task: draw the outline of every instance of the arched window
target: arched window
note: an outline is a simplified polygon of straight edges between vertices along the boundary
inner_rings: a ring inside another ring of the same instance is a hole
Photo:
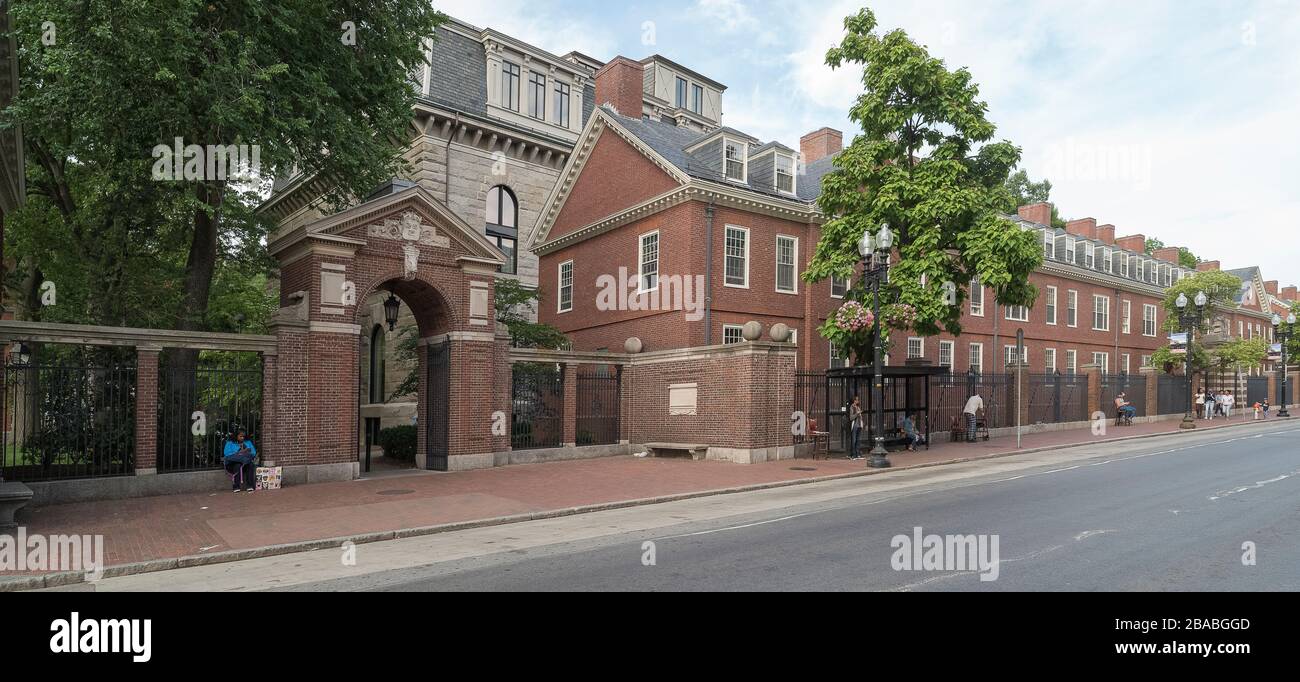
[[[382,325],[375,325],[372,331],[370,342],[369,374],[370,378],[369,387],[369,403],[375,404],[384,402],[385,384],[385,335]]]
[[[486,235],[507,257],[506,263],[501,267],[500,272],[514,275],[517,271],[518,209],[516,197],[508,187],[500,185],[490,189],[487,195],[486,208]]]

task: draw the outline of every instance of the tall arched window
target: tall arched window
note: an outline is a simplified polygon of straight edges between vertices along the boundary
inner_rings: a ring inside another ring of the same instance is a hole
[[[486,235],[507,257],[506,263],[500,268],[500,272],[514,275],[517,271],[518,210],[516,197],[508,187],[500,185],[490,189],[487,195],[486,210]]]
[[[385,335],[382,325],[375,325],[372,331],[370,342],[369,375],[370,379],[369,386],[369,403],[376,404],[384,402],[385,384]]]

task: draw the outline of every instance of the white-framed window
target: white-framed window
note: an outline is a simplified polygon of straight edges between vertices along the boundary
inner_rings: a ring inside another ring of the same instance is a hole
[[[559,292],[558,301],[558,312],[562,313],[573,310],[573,272],[574,262],[570,260],[560,264],[558,268],[558,288]]]
[[[1083,246],[1084,258],[1085,262],[1084,263],[1086,268],[1095,269],[1095,256],[1094,245],[1089,242],[1085,242]]]
[[[1131,357],[1129,353],[1122,353],[1120,357],[1120,368],[1123,373],[1127,374],[1131,373],[1130,361]]]
[[[749,260],[748,256],[749,230],[743,227],[727,225],[725,229],[725,263],[724,284],[729,287],[748,288]]]
[[[793,294],[798,292],[797,278],[798,246],[798,237],[778,235],[776,239],[776,291],[782,293],[789,293]]]
[[[1045,295],[1046,309],[1045,322],[1049,325],[1057,325],[1057,307],[1058,291],[1056,286],[1047,286]]]
[[[1066,366],[1065,371],[1066,374],[1073,375],[1077,373],[1077,351],[1073,349],[1067,349],[1065,353]]]
[[[638,257],[638,281],[640,288],[638,293],[656,290],[658,286],[659,240],[659,233],[657,230],[639,236]]]
[[[834,276],[830,277],[831,285],[831,297],[842,299],[846,294],[849,287],[849,282],[848,278],[841,278]]]
[[[1121,303],[1122,309],[1122,325],[1121,330],[1123,334],[1131,334],[1131,301],[1127,300],[1123,300]]]
[[[1151,367],[1152,359],[1153,356],[1149,355],[1142,355],[1140,360],[1141,364],[1141,367]]]
[[[1245,338],[1244,321],[1238,320],[1238,338]]]
[[[1094,319],[1093,330],[1100,331],[1109,331],[1109,297],[1100,295],[1094,295],[1093,299]]]
[[[530,72],[528,81],[528,112],[531,117],[542,120],[546,118],[545,111],[546,95],[547,91],[546,84],[546,75],[535,70]]]
[[[1100,366],[1102,374],[1109,374],[1109,357],[1108,353],[1100,352],[1094,352],[1092,355],[1092,364]]]
[[[778,191],[791,194],[796,193],[795,157],[790,154],[785,154],[776,152],[774,161],[775,187]]]
[[[1107,247],[1102,247],[1102,265],[1105,272],[1109,274],[1113,274],[1113,251]]]
[[[676,95],[675,102],[677,108],[686,110],[687,106],[688,81],[681,76],[676,77],[675,90]]]
[[[1049,230],[1043,230],[1044,253],[1045,259],[1055,259],[1054,238],[1054,233]]]
[[[955,347],[955,342],[951,341],[940,341],[939,344],[938,366],[948,367],[950,370],[953,366],[953,358]]]
[[[1004,346],[1004,367],[1010,367],[1015,360],[1016,350],[1016,346],[1013,344]],[[1021,363],[1027,365],[1029,354],[1029,349],[1027,345],[1021,348]]]
[[[1256,338],[1261,336],[1261,328],[1260,324],[1256,323],[1255,326],[1255,331],[1254,336],[1253,335],[1251,339]]]
[[[1050,374],[1055,372],[1057,368],[1056,363],[1056,348],[1046,348],[1044,351],[1044,362],[1045,372]]]
[[[724,153],[724,173],[727,179],[747,183],[748,146],[744,141],[733,140],[723,137]]]
[[[1006,306],[1004,319],[1013,321],[1028,322],[1028,308],[1025,306]]]
[[[1076,258],[1076,239],[1066,237],[1065,242],[1065,248],[1066,262],[1073,264]]]
[[[829,353],[829,367],[834,368],[841,368],[846,366],[846,362],[844,358],[840,357],[839,351],[836,347],[834,343],[828,343]]]
[[[1172,271],[1171,266],[1166,265],[1162,266],[1163,284],[1166,288],[1172,285]]]
[[[502,61],[501,91],[501,106],[516,112],[519,112],[519,95],[521,72],[519,65],[509,61]]]
[[[1077,327],[1078,292],[1075,290],[1067,290],[1067,307],[1066,324],[1070,327]]]
[[[1126,278],[1129,276],[1129,261],[1131,257],[1128,254],[1122,253],[1117,254],[1120,265],[1120,275]]]
[[[1149,304],[1144,304],[1143,309],[1143,336],[1152,337],[1156,337],[1157,319],[1157,309],[1155,305]]]
[[[924,358],[924,339],[920,337],[909,337],[907,341],[907,359],[917,359]]]
[[[977,278],[970,283],[970,315],[977,317],[984,317],[984,290],[980,282]]]
[[[1139,258],[1135,258],[1135,271],[1134,278],[1140,281],[1145,281],[1144,271],[1145,263],[1143,259]]]
[[[742,330],[743,332],[743,326],[739,325],[723,325],[723,344],[730,344],[741,343],[743,340]]]
[[[969,369],[977,374],[982,373],[983,343],[969,343],[969,355],[968,355]]]

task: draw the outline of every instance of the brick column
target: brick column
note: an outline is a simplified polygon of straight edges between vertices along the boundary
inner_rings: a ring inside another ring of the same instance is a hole
[[[1268,386],[1266,395],[1271,404],[1280,409],[1278,397],[1278,389],[1279,381],[1277,372],[1268,372],[1267,375]]]
[[[135,475],[153,475],[157,473],[157,435],[158,413],[159,359],[161,349],[156,347],[137,347],[135,410]]]
[[[1145,414],[1149,417],[1155,417],[1158,410],[1158,377],[1160,373],[1156,368],[1150,367],[1142,367],[1139,371],[1146,381],[1146,389],[1144,398],[1146,407]]]
[[[1080,366],[1080,374],[1087,376],[1088,383],[1087,400],[1088,409],[1087,415],[1090,422],[1094,414],[1100,411],[1105,412],[1101,408],[1101,387],[1102,379],[1101,366],[1098,364],[1091,363]]]
[[[254,444],[259,448],[260,457],[265,466],[274,466],[277,457],[276,410],[276,354],[262,354],[262,411],[260,441]]]
[[[576,446],[577,420],[577,411],[578,403],[577,396],[578,386],[577,371],[578,365],[574,363],[565,363],[563,367],[563,412],[562,445],[569,446]]]
[[[504,420],[504,433],[493,433],[491,440],[493,452],[511,452],[511,423],[513,390],[512,379],[512,366],[509,359],[510,349],[510,338],[504,324],[498,322],[495,338],[495,359],[493,367],[493,380],[492,387],[494,399],[492,411],[500,412]]]

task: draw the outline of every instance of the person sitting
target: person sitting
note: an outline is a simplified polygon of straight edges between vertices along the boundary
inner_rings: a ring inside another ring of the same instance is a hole
[[[1120,393],[1115,399],[1115,403],[1118,416],[1122,417],[1125,421],[1130,422],[1136,415],[1136,407],[1126,399],[1126,393]]]
[[[925,438],[921,436],[917,430],[915,422],[910,412],[905,417],[902,423],[902,428],[907,445],[907,451],[915,451],[917,444],[925,444]]]
[[[232,438],[226,441],[223,454],[223,465],[232,478],[232,492],[239,492],[244,491],[253,492],[255,488],[254,471],[253,465],[256,459],[257,451],[252,441],[247,439],[246,432],[242,429],[237,429]]]

